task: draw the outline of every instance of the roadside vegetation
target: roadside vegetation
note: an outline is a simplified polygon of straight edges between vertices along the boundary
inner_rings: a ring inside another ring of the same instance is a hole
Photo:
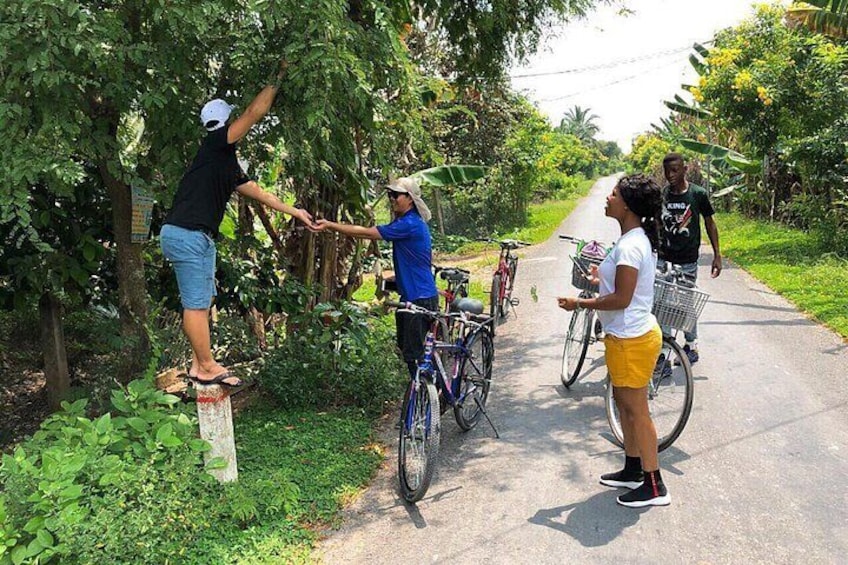
[[[830,251],[816,234],[771,222],[748,219],[739,214],[721,213],[717,220],[721,226],[722,250],[725,255],[772,289],[787,298],[810,316],[834,330],[848,340],[848,260]]]
[[[731,259],[815,318],[845,337],[848,260],[848,54],[848,22],[845,1],[815,0],[786,8],[778,4],[757,4],[748,20],[718,33],[709,46],[695,45],[690,58],[699,78],[665,102],[671,114],[638,138],[626,160],[628,170],[649,173],[662,180],[662,157],[670,151],[681,152],[689,161],[689,180],[705,187],[711,192],[715,209],[723,211],[718,220],[722,250]]]

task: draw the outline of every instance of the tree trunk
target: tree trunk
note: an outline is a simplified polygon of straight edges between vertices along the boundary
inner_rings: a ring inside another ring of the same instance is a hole
[[[132,205],[131,188],[112,174],[106,162],[100,162],[98,167],[112,204],[112,220],[117,254],[118,308],[120,319],[121,335],[124,340],[123,359],[116,377],[120,382],[125,383],[135,378],[147,364],[150,351],[150,344],[145,325],[148,316],[146,284],[142,251],[144,246],[131,242],[132,217]]]
[[[45,374],[48,404],[51,410],[55,411],[59,409],[62,401],[68,398],[70,386],[68,366],[61,314],[61,305],[58,299],[51,293],[45,292],[39,300],[42,346],[44,357]]]
[[[123,345],[121,362],[118,367],[116,377],[119,382],[125,383],[135,378],[147,364],[150,351],[150,342],[145,326],[148,314],[146,284],[141,244],[132,244],[132,197],[131,188],[121,177],[118,156],[120,145],[117,138],[120,118],[120,113],[114,104],[92,95],[90,100],[91,108],[91,117],[95,124],[92,134],[102,145],[93,158],[112,205],[112,223],[117,257],[118,307]]]
[[[440,191],[437,186],[433,186],[433,195],[439,231],[442,237],[445,237],[444,217],[442,208]]]

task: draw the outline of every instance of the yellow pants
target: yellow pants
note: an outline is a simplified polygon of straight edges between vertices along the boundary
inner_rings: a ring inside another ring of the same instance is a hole
[[[609,335],[604,338],[606,362],[611,380],[613,386],[638,389],[647,386],[657,362],[662,346],[662,334],[660,329],[658,325],[643,335],[633,338],[621,338]]]

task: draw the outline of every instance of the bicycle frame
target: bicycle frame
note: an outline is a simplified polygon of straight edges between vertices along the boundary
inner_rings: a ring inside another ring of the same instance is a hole
[[[449,405],[453,406],[464,401],[465,396],[457,396],[461,379],[459,373],[461,359],[468,359],[472,366],[477,369],[467,347],[466,341],[471,332],[466,332],[453,344],[437,342],[435,338],[438,319],[434,319],[425,339],[425,350],[423,360],[419,364],[414,379],[426,378],[435,384],[437,389],[441,390]],[[455,360],[450,374],[444,365],[440,355],[435,355],[436,350],[450,353]],[[463,324],[468,324],[469,320],[463,320]],[[416,391],[420,383],[416,382]],[[411,417],[407,413],[407,418]]]

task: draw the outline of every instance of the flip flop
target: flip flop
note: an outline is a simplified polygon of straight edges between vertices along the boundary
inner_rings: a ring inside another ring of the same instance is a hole
[[[222,373],[209,380],[201,379],[196,375],[187,374],[189,379],[196,383],[204,385],[211,385],[218,384],[234,388],[243,387],[245,383],[239,378],[232,375],[228,370]],[[235,383],[226,382],[226,379],[233,379],[234,378],[238,381]]]

